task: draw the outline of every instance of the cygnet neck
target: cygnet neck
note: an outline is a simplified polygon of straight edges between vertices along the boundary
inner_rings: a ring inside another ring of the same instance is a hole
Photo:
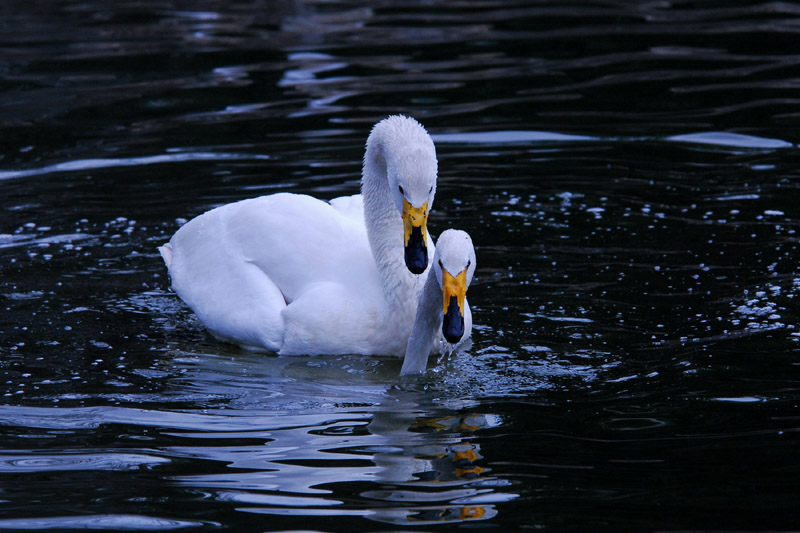
[[[400,375],[421,374],[426,370],[428,358],[432,350],[442,323],[442,308],[443,300],[442,293],[435,271],[431,268],[420,296],[416,314],[404,359]]]

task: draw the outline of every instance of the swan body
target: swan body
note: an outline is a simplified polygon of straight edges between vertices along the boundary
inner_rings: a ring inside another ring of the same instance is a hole
[[[283,355],[356,353],[361,354],[404,355],[415,316],[418,296],[436,250],[427,235],[427,215],[436,191],[437,163],[434,145],[424,128],[412,118],[393,116],[376,123],[368,137],[362,171],[362,194],[325,201],[305,195],[282,193],[242,201],[215,208],[187,222],[159,249],[168,268],[174,290],[216,337],[248,348],[273,351]]]

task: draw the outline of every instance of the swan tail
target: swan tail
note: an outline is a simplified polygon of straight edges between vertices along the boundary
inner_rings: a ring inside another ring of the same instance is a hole
[[[172,262],[173,252],[172,247],[170,243],[167,243],[157,248],[159,251],[168,269],[170,267]]]

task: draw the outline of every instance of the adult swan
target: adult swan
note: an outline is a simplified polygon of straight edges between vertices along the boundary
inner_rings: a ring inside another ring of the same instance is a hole
[[[361,195],[336,198],[329,203],[304,195],[281,193],[227,204],[200,215],[181,227],[167,244],[159,248],[170,273],[174,290],[216,337],[248,348],[270,350],[283,355],[356,353],[361,354],[403,355],[406,351],[423,279],[435,250],[427,234],[427,217],[436,191],[437,161],[433,142],[421,124],[409,117],[393,116],[376,123],[367,140],[362,173]]]

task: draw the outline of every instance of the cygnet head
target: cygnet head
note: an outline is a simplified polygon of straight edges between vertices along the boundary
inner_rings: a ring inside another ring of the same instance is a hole
[[[449,344],[455,344],[460,341],[464,334],[464,319],[466,291],[472,280],[476,265],[476,258],[474,249],[470,235],[461,230],[449,229],[441,234],[437,242],[433,268],[443,292],[443,312],[442,333]]]
[[[367,142],[376,144],[384,159],[390,195],[397,210],[402,216],[404,227],[404,257],[407,268],[414,274],[420,274],[426,270],[428,262],[427,241],[427,221],[429,210],[432,206],[436,190],[437,174],[437,162],[435,148],[432,140],[422,125],[412,118],[398,115],[388,117],[375,125]]]

